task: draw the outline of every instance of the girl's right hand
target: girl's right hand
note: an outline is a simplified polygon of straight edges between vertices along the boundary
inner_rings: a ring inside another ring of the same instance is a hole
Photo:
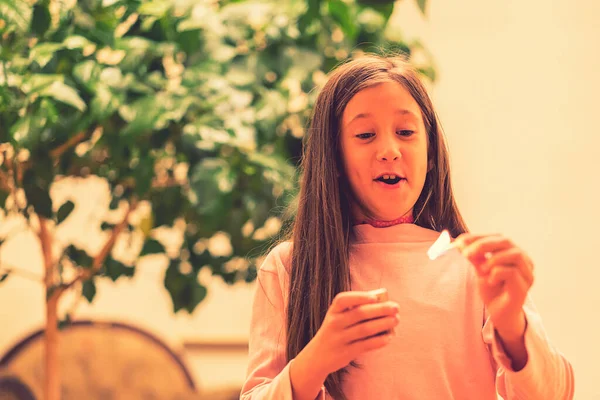
[[[320,367],[326,369],[322,371],[327,375],[345,367],[363,353],[384,347],[390,342],[393,332],[399,321],[399,305],[394,301],[379,302],[375,296],[369,292],[359,291],[340,292],[334,299],[319,330],[307,346],[313,350]]]

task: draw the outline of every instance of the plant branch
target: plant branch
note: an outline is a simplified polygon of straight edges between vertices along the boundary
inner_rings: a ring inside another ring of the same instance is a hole
[[[14,171],[16,171],[16,177],[14,173],[13,175],[14,183],[15,183],[13,189],[16,190],[17,184],[22,186],[23,180],[24,169],[22,163],[17,161]]]
[[[13,163],[11,159],[7,156],[8,154],[6,150],[2,150],[3,154],[4,162],[7,168],[7,171],[0,170],[0,188],[14,194],[15,190],[15,185],[13,184],[14,180],[14,172]]]
[[[47,289],[53,286],[52,261],[52,239],[49,232],[47,228],[47,219],[40,216],[38,216],[40,229],[38,234],[40,241],[42,249],[44,264],[45,276],[44,281]]]
[[[0,190],[11,192],[11,187],[10,185],[8,176],[4,171],[0,170]]]
[[[5,273],[12,274],[19,276],[26,279],[40,283],[44,283],[43,277],[39,275],[29,271],[23,269],[12,267],[0,267],[0,275]]]
[[[91,268],[79,272],[79,273],[72,281],[61,286],[60,291],[62,292],[68,289],[76,283],[80,281],[84,281],[91,278],[100,271],[105,260],[114,246],[118,236],[125,228],[128,224],[129,215],[137,206],[137,200],[133,199],[123,219],[112,231],[110,236],[101,250],[94,258]]]
[[[67,315],[72,316],[77,310],[83,299],[83,295],[80,289],[79,293],[80,292],[73,301],[73,302],[66,313]]]
[[[6,150],[3,151],[4,161],[7,167],[7,172],[0,171],[0,183],[2,187],[7,189],[12,195],[15,202],[15,206],[19,209],[16,196],[17,186],[18,182],[22,182],[22,173],[19,162],[8,157],[8,153]]]
[[[53,159],[57,159],[69,149],[74,146],[85,140],[87,136],[87,134],[83,132],[80,132],[74,136],[70,138],[64,143],[51,151],[50,153]]]

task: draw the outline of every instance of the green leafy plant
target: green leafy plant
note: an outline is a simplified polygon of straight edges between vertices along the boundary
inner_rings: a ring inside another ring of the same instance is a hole
[[[418,67],[425,76],[435,79],[431,58],[419,42],[390,41],[388,21],[395,5],[391,1],[318,0],[268,1],[114,0],[50,1],[0,0],[0,206],[6,218],[18,218],[38,236],[44,257],[45,275],[42,279],[47,293],[47,381],[45,391],[46,399],[59,398],[60,379],[56,372],[58,329],[57,304],[65,291],[76,289],[91,303],[96,293],[95,279],[133,277],[137,258],[167,252],[155,234],[157,228],[181,226],[181,249],[169,258],[164,284],[172,298],[174,311],[192,312],[208,293],[197,277],[203,268],[231,284],[242,279],[250,283],[256,276],[255,258],[267,247],[293,209],[297,164],[300,158],[302,140],[316,90],[329,70],[353,54],[369,51],[423,52],[426,62]],[[120,221],[102,223],[108,239],[95,255],[73,243],[57,243],[53,233],[79,205],[70,200],[58,205],[51,195],[51,188],[61,180],[94,176],[107,180],[111,195],[110,210],[121,213]],[[134,260],[118,260],[113,253],[114,245],[123,233],[141,236],[144,240]],[[129,218],[142,203],[151,210],[133,226]],[[0,283],[19,271],[0,262]],[[227,251],[213,251],[208,244],[211,237],[225,242]],[[425,0],[418,0],[419,7],[425,11]],[[1,238],[0,245],[12,239],[8,236]]]

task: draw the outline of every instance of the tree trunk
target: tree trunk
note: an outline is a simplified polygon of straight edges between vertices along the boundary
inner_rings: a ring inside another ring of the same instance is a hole
[[[60,400],[61,394],[61,380],[59,356],[59,337],[57,313],[57,306],[59,297],[58,293],[54,293],[46,300],[46,318],[45,341],[45,377],[44,400]]]
[[[54,277],[55,273],[52,252],[52,238],[46,224],[47,222],[45,218],[39,217],[39,222],[40,226],[39,237],[44,261],[45,273],[46,305],[45,351],[45,367],[44,400],[60,400],[61,396],[61,381],[59,353],[59,337],[57,311],[58,302],[61,294],[61,290],[56,290]]]

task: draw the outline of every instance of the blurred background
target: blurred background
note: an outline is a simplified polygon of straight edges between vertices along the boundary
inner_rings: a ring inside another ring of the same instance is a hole
[[[129,0],[39,1],[0,0],[0,387],[15,398],[90,399],[172,398],[237,399],[245,375],[249,322],[256,266],[293,214],[298,164],[306,121],[318,90],[329,70],[347,57],[369,51],[409,54],[429,88],[449,144],[454,185],[459,206],[472,232],[506,234],[528,252],[536,264],[536,281],[531,292],[550,339],[573,364],[576,377],[576,399],[600,399],[597,362],[600,357],[597,284],[600,274],[595,251],[600,245],[600,191],[598,184],[600,138],[596,111],[600,89],[600,3],[592,0],[505,2],[407,0],[394,2],[342,0],[246,1],[133,1]],[[43,361],[44,347],[51,348],[50,367]],[[53,384],[43,385],[48,367]]]

